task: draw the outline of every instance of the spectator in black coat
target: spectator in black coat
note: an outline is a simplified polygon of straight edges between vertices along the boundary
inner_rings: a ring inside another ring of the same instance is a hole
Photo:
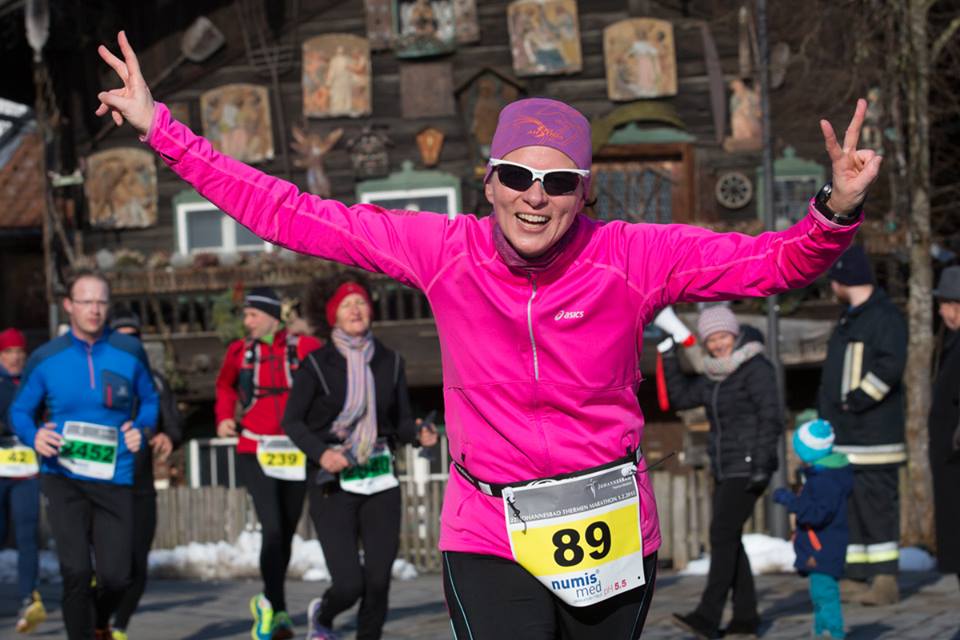
[[[690,377],[681,372],[674,350],[665,355],[664,366],[671,405],[678,409],[688,409],[704,405],[710,425],[709,453],[715,482],[712,503],[713,516],[710,527],[711,562],[707,584],[697,609],[686,615],[674,614],[676,624],[702,638],[717,637],[727,594],[732,592],[733,616],[726,630],[727,634],[755,634],[759,625],[755,590],[750,564],[741,541],[743,527],[778,466],[777,442],[783,427],[783,418],[780,413],[774,368],[765,356],[762,334],[749,327],[741,328],[730,308],[715,305],[703,311],[698,322],[698,334],[708,353],[704,358],[704,374]]]

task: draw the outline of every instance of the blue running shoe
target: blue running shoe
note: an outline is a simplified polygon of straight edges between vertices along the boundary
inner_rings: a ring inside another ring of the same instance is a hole
[[[294,626],[292,620],[286,611],[277,611],[274,616],[274,624],[272,636],[272,640],[292,640],[295,636]]]
[[[250,633],[253,640],[272,640],[273,629],[274,625],[274,614],[271,603],[263,594],[259,594],[251,598],[250,603],[250,610],[254,619],[254,623]]]
[[[307,640],[338,640],[338,638],[331,628],[320,623],[319,616],[322,602],[322,598],[315,598],[309,603],[307,612],[308,622],[308,627]]]

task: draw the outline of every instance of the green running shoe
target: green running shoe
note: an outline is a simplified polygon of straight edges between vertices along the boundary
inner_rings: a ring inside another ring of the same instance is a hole
[[[250,603],[250,610],[254,619],[254,623],[250,633],[253,640],[272,640],[274,624],[274,614],[271,603],[263,594],[258,594],[251,598]]]
[[[283,611],[278,611],[274,617],[274,627],[272,636],[272,640],[292,640],[295,636],[294,627],[293,622],[287,612]]]
[[[124,630],[118,629],[112,629],[112,640],[128,640],[128,635]]]

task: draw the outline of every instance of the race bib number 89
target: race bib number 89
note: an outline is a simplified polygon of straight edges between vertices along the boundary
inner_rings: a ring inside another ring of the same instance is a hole
[[[505,497],[505,510],[510,541],[515,560],[564,601],[574,606],[588,606],[644,584],[642,545],[639,520],[639,500],[633,465],[624,466],[566,480],[513,489],[512,503]]]

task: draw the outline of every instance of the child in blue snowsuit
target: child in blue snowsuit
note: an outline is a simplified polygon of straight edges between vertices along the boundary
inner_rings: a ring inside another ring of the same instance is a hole
[[[774,500],[796,515],[796,531],[794,541],[796,556],[795,566],[801,575],[808,575],[810,579],[810,594],[814,611],[814,638],[845,638],[838,580],[842,577],[849,534],[847,515],[847,501],[853,487],[854,475],[845,454],[832,453],[834,437],[832,426],[826,420],[815,420],[801,425],[794,434],[793,445],[798,456],[805,464],[804,470],[805,482],[798,495],[785,488],[776,489]]]

